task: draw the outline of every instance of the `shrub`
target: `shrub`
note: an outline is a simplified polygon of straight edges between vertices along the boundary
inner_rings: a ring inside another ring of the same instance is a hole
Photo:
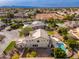
[[[19,53],[18,55],[17,53],[13,55],[11,59],[19,59],[20,55],[19,57]]]

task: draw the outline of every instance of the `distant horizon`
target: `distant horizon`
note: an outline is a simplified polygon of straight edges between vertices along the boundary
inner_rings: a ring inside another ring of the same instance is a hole
[[[30,6],[16,6],[12,5],[14,6],[0,6],[0,8],[79,8],[79,7],[74,6],[70,7],[72,6],[68,7],[70,6],[66,7],[68,6],[62,7],[61,6],[59,7],[55,6],[57,7],[42,7]]]
[[[51,7],[79,7],[79,0],[15,0],[17,1],[13,0],[0,0],[0,7],[4,7],[5,6],[9,7],[16,6],[20,7],[21,6],[26,6],[27,9],[27,6],[32,7],[39,7],[37,8],[42,7],[48,7],[46,8]]]

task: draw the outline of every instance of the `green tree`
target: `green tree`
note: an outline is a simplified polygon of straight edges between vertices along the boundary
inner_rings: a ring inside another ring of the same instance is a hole
[[[36,51],[32,51],[31,54],[33,57],[36,57],[37,54]]]
[[[48,21],[44,21],[49,24],[47,25],[50,27],[56,27],[57,25],[55,24],[59,23],[63,23],[63,21],[58,19],[49,18]]]
[[[20,36],[25,36],[29,35],[29,32],[33,30],[32,27],[24,27],[26,28],[22,28],[20,32]]]
[[[61,28],[63,27],[59,28],[58,33],[59,33],[64,36],[67,36],[68,32],[68,29],[66,28]]]
[[[17,29],[23,26],[23,24],[21,23],[15,23],[11,24],[11,26],[12,29]]]
[[[21,28],[24,24],[23,25],[22,21],[17,20],[13,20],[11,24],[10,25],[12,29],[16,29]]]
[[[1,21],[7,25],[10,25],[12,23],[11,19],[1,19]]]
[[[26,57],[36,57],[37,55],[36,51],[32,51],[30,54],[29,51],[26,55]]]
[[[57,58],[66,58],[66,55],[65,51],[60,48],[55,48],[54,51],[54,56]]]
[[[13,55],[11,59],[19,59],[20,55],[19,57],[19,53],[18,55],[17,53]]]
[[[72,49],[77,47],[77,43],[76,40],[72,39],[68,39],[66,42],[69,46],[69,47],[73,48]]]
[[[12,13],[7,13],[7,18],[14,18],[14,14]]]
[[[76,14],[72,14],[72,15],[67,14],[64,18],[64,20],[74,20]]]

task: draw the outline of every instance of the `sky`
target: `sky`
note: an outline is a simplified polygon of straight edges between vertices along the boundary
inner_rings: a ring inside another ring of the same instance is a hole
[[[0,0],[0,6],[28,6],[41,7],[79,7],[79,0]]]

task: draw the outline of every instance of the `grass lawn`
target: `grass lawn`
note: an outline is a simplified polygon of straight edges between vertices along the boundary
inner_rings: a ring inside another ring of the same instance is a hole
[[[5,19],[2,17],[0,17],[0,20]]]
[[[48,35],[54,35],[56,33],[53,31],[47,31]]]
[[[10,51],[14,48],[15,44],[15,41],[12,41],[9,45],[5,50],[5,52],[9,52]]]

